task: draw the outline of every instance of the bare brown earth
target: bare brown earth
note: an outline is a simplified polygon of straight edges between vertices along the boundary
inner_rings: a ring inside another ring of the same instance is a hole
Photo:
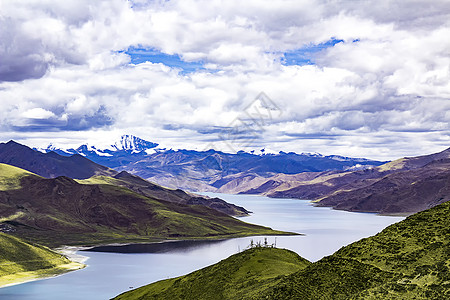
[[[233,216],[245,216],[250,213],[244,208],[227,202],[219,198],[215,197],[214,198],[188,193],[180,189],[172,189],[166,188],[143,179],[138,176],[123,171],[111,177],[98,176],[79,182],[94,183],[111,183],[115,185],[124,187],[144,196],[153,198],[164,201],[167,201],[179,204],[194,205],[200,205],[208,207]]]

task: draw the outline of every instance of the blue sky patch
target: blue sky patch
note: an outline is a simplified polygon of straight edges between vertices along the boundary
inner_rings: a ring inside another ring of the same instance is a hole
[[[283,53],[282,64],[287,65],[308,65],[315,64],[314,59],[314,55],[319,52],[323,50],[334,46],[339,43],[344,42],[343,40],[333,38],[328,41],[324,43],[308,45],[308,46],[298,49]]]
[[[177,54],[172,55],[166,54],[158,50],[151,48],[137,48],[131,47],[124,51],[119,51],[129,55],[131,59],[131,63],[136,64],[145,63],[143,62],[161,63],[172,68],[177,68],[182,69],[182,73],[189,73],[204,69],[203,62],[199,61],[195,62],[186,62]]]

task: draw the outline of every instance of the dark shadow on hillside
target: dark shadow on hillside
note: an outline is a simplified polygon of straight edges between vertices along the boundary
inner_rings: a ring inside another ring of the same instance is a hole
[[[170,241],[158,243],[140,244],[116,245],[101,246],[95,247],[81,251],[96,252],[101,252],[124,253],[157,253],[178,252],[182,252],[191,251],[204,246],[209,245],[221,243],[226,240],[191,240],[184,240],[180,241]]]

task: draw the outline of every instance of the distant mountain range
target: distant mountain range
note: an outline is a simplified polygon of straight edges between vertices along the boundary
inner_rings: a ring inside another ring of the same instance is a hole
[[[409,214],[424,210],[450,200],[450,148],[439,153],[423,156],[408,158],[403,158],[374,168],[354,171],[338,171],[314,172],[291,175],[279,174],[269,178],[264,178],[257,176],[236,178],[221,187],[220,191],[247,194],[262,194],[270,197],[287,198],[314,199],[317,206],[330,206],[336,209],[363,212],[375,212],[389,214]]]
[[[169,187],[193,191],[208,191],[239,194],[259,194],[271,197],[309,199],[314,200],[317,206],[330,206],[337,209],[361,212],[374,212],[386,214],[411,214],[450,200],[450,149],[435,154],[398,160],[386,163],[360,158],[352,158],[337,156],[324,156],[319,154],[269,153],[254,154],[241,151],[235,154],[216,151],[177,150],[158,148],[158,144],[146,141],[127,134],[109,148],[99,149],[94,146],[83,145],[75,149],[58,149],[52,146],[39,152],[11,141],[5,144],[0,144],[0,162],[20,167],[45,177],[66,176],[78,179],[85,179],[94,176],[128,176],[128,180],[134,181],[134,187],[122,185],[146,196],[146,192],[156,193],[150,182]],[[179,198],[175,202],[190,204],[196,203],[218,209],[228,214],[245,214],[246,210],[229,206],[219,199],[206,201],[201,197],[196,198],[189,195]],[[122,175],[118,175],[118,171],[126,171]]]
[[[333,155],[329,156],[324,156],[316,153],[312,154],[301,154],[280,152],[276,154],[261,151],[260,155],[241,151],[233,154],[214,150],[201,151],[189,150],[177,150],[162,148],[158,148],[158,144],[146,141],[131,135],[123,135],[120,140],[103,149],[92,145],[82,145],[75,149],[66,149],[58,148],[52,145],[44,149],[37,149],[45,153],[55,152],[64,156],[79,154],[97,163],[119,171],[126,171],[158,184],[173,188],[179,188],[191,191],[216,191],[235,177],[253,176],[268,177],[278,174],[296,174],[302,172],[316,172],[334,170],[363,169],[383,164],[383,162],[359,158],[352,158]]]

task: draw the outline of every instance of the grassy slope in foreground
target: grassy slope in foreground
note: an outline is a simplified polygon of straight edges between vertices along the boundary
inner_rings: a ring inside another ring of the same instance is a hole
[[[35,279],[57,275],[72,270],[80,269],[84,266],[78,263],[72,262],[62,255],[52,251],[45,247],[38,245],[34,245],[27,243],[20,239],[0,232],[0,287],[7,285],[14,284]]]
[[[257,291],[256,287],[265,289],[278,283],[281,279],[280,275],[286,275],[300,270],[310,264],[310,262],[302,258],[295,253],[284,249],[257,247],[232,256],[218,263],[187,275],[176,278],[165,280],[119,295],[116,299],[241,299],[252,295]]]
[[[271,299],[301,298],[307,295],[309,299],[320,299],[324,298],[345,299],[448,299],[450,295],[450,203],[447,202],[433,208],[411,216],[399,223],[392,225],[373,237],[364,239],[342,248],[331,256],[323,259],[300,272],[289,276],[269,293]]]
[[[388,227],[377,235],[358,241],[315,263],[310,264],[295,273],[288,271],[279,273],[280,277],[274,285],[265,276],[278,268],[277,263],[269,264],[263,269],[254,268],[254,263],[246,266],[240,262],[247,256],[247,252],[240,253],[212,266],[178,278],[158,282],[121,295],[117,299],[150,299],[155,296],[164,295],[175,296],[171,299],[232,299],[238,294],[240,299],[450,299],[450,201],[427,210],[413,215],[403,221]],[[252,275],[249,280],[243,279],[242,284],[233,286],[235,274],[239,272],[241,266],[248,267]],[[222,289],[224,294],[207,294],[216,287],[230,286],[230,289]],[[265,254],[269,257],[279,255],[274,249],[267,249]],[[226,271],[219,267],[226,262],[232,271]],[[248,295],[245,291],[252,291]],[[200,281],[202,285],[195,283]]]

